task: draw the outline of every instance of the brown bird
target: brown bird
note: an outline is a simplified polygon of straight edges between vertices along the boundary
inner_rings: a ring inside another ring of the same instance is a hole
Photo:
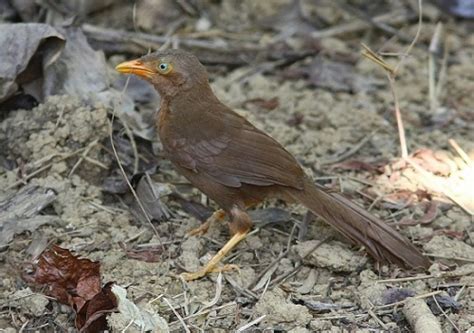
[[[170,159],[179,173],[184,176],[196,187],[219,205],[223,211],[217,211],[211,219],[221,219],[227,213],[230,218],[230,230],[234,235],[204,268],[194,273],[185,273],[184,278],[188,280],[196,279],[216,270],[218,262],[246,236],[253,224],[246,210],[269,197],[274,197],[290,202],[301,203],[332,226],[352,242],[363,246],[377,261],[392,263],[412,268],[427,268],[430,263],[410,241],[386,224],[340,194],[313,183],[292,155],[275,140],[219,101],[211,89],[206,69],[193,54],[180,50],[157,51],[139,59],[119,64],[115,69],[121,73],[132,73],[149,81],[161,96],[160,110],[156,118],[156,124],[166,157]]]

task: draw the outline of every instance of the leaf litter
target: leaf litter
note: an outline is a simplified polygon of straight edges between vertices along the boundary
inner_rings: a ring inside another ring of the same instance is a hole
[[[390,110],[391,97],[387,87],[379,84],[384,79],[371,63],[357,57],[361,32],[379,46],[385,45],[387,35],[374,33],[370,25],[352,17],[333,4],[323,4],[315,13],[307,3],[288,13],[304,19],[292,36],[260,30],[254,16],[285,18],[285,7],[293,1],[210,4],[207,11],[184,0],[175,6],[176,13],[191,15],[167,32],[186,48],[200,47],[193,50],[210,66],[213,89],[221,99],[285,145],[318,181],[329,183],[364,204],[390,223],[408,221],[402,230],[431,255],[435,262],[428,280],[418,278],[413,273],[383,267],[377,272],[371,261],[345,242],[331,241],[301,263],[295,239],[304,210],[275,202],[257,209],[255,219],[261,221],[261,230],[251,235],[227,260],[241,266],[240,273],[226,273],[219,299],[211,308],[203,309],[202,304],[214,299],[216,287],[215,276],[184,285],[177,276],[183,269],[196,268],[219,248],[229,235],[224,225],[214,225],[204,239],[186,238],[186,232],[197,226],[215,207],[177,175],[167,162],[160,160],[160,147],[147,123],[157,99],[138,84],[129,81],[130,93],[120,94],[126,83],[111,72],[114,65],[134,54],[146,53],[151,44],[143,42],[154,36],[168,40],[157,33],[165,26],[149,21],[141,34],[135,32],[132,5],[117,3],[106,10],[88,9],[80,13],[93,12],[90,23],[130,30],[133,40],[114,29],[110,39],[100,39],[108,30],[89,25],[80,26],[95,50],[87,49],[81,33],[66,25],[67,35],[85,48],[84,54],[101,76],[96,83],[112,88],[108,105],[92,92],[75,98],[52,96],[33,110],[1,114],[0,142],[6,146],[0,154],[0,196],[4,195],[3,187],[18,191],[26,183],[55,190],[57,198],[39,214],[58,216],[58,223],[53,226],[45,224],[32,231],[18,233],[0,255],[0,260],[12,266],[25,260],[22,255],[32,239],[40,245],[52,239],[59,240],[61,245],[101,263],[102,280],[128,286],[127,295],[138,307],[164,316],[171,331],[180,331],[183,327],[228,330],[251,327],[308,331],[367,328],[409,329],[399,308],[373,309],[373,304],[383,304],[384,291],[396,288],[412,290],[418,298],[451,283],[461,308],[448,307],[449,300],[437,299],[451,320],[462,329],[468,329],[474,321],[470,305],[472,277],[467,273],[472,245],[471,220],[460,208],[432,189],[420,183],[411,166],[390,164],[399,153]],[[470,93],[473,84],[468,55],[474,44],[456,23],[451,23],[452,62],[448,63],[445,87],[438,100],[458,116],[435,126],[423,127],[433,117],[424,93],[427,88],[424,50],[415,48],[406,62],[407,69],[399,78],[399,93],[413,155],[414,159],[436,177],[445,178],[455,174],[460,183],[469,177],[468,169],[448,162],[438,151],[446,149],[449,139],[454,138],[469,155],[472,151]],[[109,144],[108,116],[114,107],[120,119],[114,123],[113,136],[128,176],[132,179],[136,173],[148,172],[156,184],[171,184],[174,194],[150,197],[150,183],[143,194],[152,203],[158,199],[170,212],[169,218],[155,223],[159,236],[155,235],[133,215],[124,199],[129,191],[122,181],[103,188],[104,180],[119,176]],[[33,313],[22,303],[0,320],[0,326],[20,328],[47,325],[69,328],[75,326],[65,312],[53,307],[53,313],[46,313],[43,299],[38,299],[38,307]],[[392,4],[384,9],[385,20],[408,35],[414,35],[413,15],[401,15],[398,7]],[[340,169],[322,162],[353,146],[374,129],[379,130],[352,155],[354,164],[342,159]],[[10,299],[20,288],[27,291],[20,297],[31,297],[24,285],[17,286],[13,272],[0,270],[2,299]],[[103,310],[102,301],[111,297],[112,285],[101,286],[96,306],[82,307],[80,318],[85,323]],[[318,220],[309,224],[304,238],[312,240],[336,235]],[[277,259],[260,290],[252,291],[246,287]],[[429,18],[419,43],[428,42],[435,22]],[[114,321],[121,331],[131,323],[129,316]],[[107,51],[109,71],[103,72],[103,59],[99,49]],[[406,45],[390,40],[388,50],[402,50]],[[361,5],[363,9],[379,18],[380,8]],[[348,24],[358,26],[351,35],[342,36]],[[193,32],[200,19],[207,19],[210,23]],[[309,75],[325,70],[327,81]],[[320,32],[332,35],[317,41],[311,39]],[[442,313],[435,318],[445,325],[451,325]],[[294,304],[304,290],[306,304]],[[288,70],[296,72],[291,80],[281,74]],[[331,313],[317,313],[314,309],[332,308]],[[53,88],[65,92],[60,79]],[[370,79],[368,85],[356,85],[363,78]],[[283,63],[278,61],[291,54],[295,57]],[[61,14],[47,9],[60,22]],[[316,52],[321,52],[319,62],[314,65]],[[376,283],[381,277],[395,282]],[[340,267],[340,259],[352,269]],[[353,303],[352,309],[337,306]],[[112,17],[120,26],[109,25]]]

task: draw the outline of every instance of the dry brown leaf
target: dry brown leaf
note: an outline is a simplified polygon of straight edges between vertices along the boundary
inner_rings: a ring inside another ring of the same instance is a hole
[[[42,253],[34,266],[34,272],[28,275],[24,275],[25,281],[39,285],[46,285],[47,289],[46,294],[55,298],[60,302],[71,306],[77,313],[83,307],[86,301],[90,300],[101,291],[100,274],[100,264],[87,259],[75,256],[68,250],[53,244],[51,248]]]
[[[108,329],[105,315],[117,309],[117,302],[115,296],[110,292],[112,283],[107,284],[101,289],[100,268],[100,264],[85,258],[80,258],[69,251],[54,244],[51,248],[43,252],[33,266],[34,271],[30,274],[24,274],[23,277],[27,282],[40,286],[44,286],[47,288],[45,294],[55,298],[59,302],[71,306],[76,313],[76,327],[82,332],[98,332]]]

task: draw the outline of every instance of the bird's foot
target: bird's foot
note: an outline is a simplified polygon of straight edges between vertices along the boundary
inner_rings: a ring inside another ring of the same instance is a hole
[[[225,272],[233,270],[237,270],[238,271],[240,270],[238,266],[233,264],[226,264],[226,265],[219,267],[210,267],[212,268],[205,267],[200,270],[196,272],[188,273],[182,273],[181,276],[186,281],[192,281],[203,277],[210,273],[214,273]]]
[[[220,209],[216,211],[215,211],[205,222],[198,227],[189,231],[187,234],[188,238],[190,236],[202,236],[207,233],[208,230],[212,223],[216,222],[221,221],[224,219],[226,214],[224,210]]]
[[[225,265],[222,267],[218,267],[219,262],[225,257],[227,253],[233,249],[240,241],[246,238],[248,231],[237,233],[232,236],[232,237],[205,266],[198,271],[193,273],[183,273],[181,276],[187,281],[198,279],[203,277],[209,273],[219,271],[227,271],[230,269],[234,269],[238,266],[234,265]]]

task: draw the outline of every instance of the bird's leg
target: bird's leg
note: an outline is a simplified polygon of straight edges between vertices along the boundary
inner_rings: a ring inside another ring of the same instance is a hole
[[[220,209],[216,211],[205,221],[205,222],[198,227],[191,230],[187,233],[187,236],[201,236],[205,234],[213,223],[222,221],[224,219],[226,214],[224,210]]]
[[[248,214],[243,210],[235,206],[230,212],[232,219],[230,223],[230,229],[233,234],[231,238],[205,266],[196,272],[190,273],[184,273],[181,275],[185,280],[189,281],[201,278],[211,272],[227,270],[238,267],[234,265],[226,265],[220,269],[216,267],[221,260],[241,241],[245,239],[252,226],[251,220]]]

